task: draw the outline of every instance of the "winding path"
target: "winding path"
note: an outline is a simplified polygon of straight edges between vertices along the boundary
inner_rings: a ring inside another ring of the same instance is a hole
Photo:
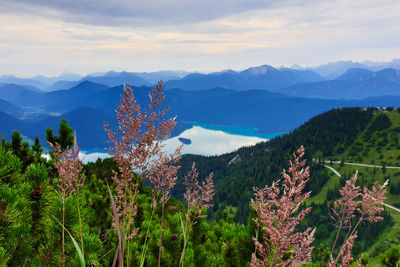
[[[323,164],[323,166],[329,169],[333,172],[340,178],[342,177],[340,173],[332,167],[327,165]],[[372,167],[383,167],[381,166],[371,165],[363,164],[353,163],[351,163],[346,165],[350,165],[359,166]],[[397,208],[391,205],[385,203],[381,203],[386,207],[389,208],[398,212],[400,212],[400,209]],[[393,168],[400,169],[400,167],[391,167]],[[339,162],[333,162],[332,160],[332,163],[341,163]],[[330,161],[326,161],[324,162],[328,162]],[[375,200],[374,197],[373,199]],[[346,164],[345,162],[344,164]]]
[[[379,165],[373,165],[358,163],[353,163],[345,162],[342,164],[346,165],[359,166],[366,167],[379,168],[383,168],[383,166]],[[338,161],[332,161],[326,160],[323,162],[328,163],[340,164],[342,162]],[[400,167],[396,166],[385,166],[386,169],[400,169]]]

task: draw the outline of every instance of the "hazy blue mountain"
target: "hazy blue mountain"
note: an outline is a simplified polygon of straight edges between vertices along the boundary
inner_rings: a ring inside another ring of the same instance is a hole
[[[400,68],[398,69],[388,68],[374,73],[373,75],[374,75],[379,78],[387,80],[391,82],[398,83],[400,84]]]
[[[54,133],[58,131],[60,119],[62,118],[67,120],[69,125],[76,131],[79,137],[78,141],[79,145],[83,149],[95,149],[102,150],[106,147],[110,147],[111,146],[104,128],[104,123],[107,122],[114,131],[116,129],[117,125],[116,115],[114,111],[109,111],[85,107],[81,107],[57,117],[49,117],[35,124],[36,128],[40,130],[35,133],[44,140],[45,136],[44,132],[46,128],[52,128]],[[171,134],[174,136],[179,134],[186,129],[191,127],[190,125],[179,122],[175,131]]]
[[[77,81],[82,79],[82,76],[72,73],[67,73],[65,72],[58,76],[54,77],[48,77],[40,75],[30,78],[19,78],[14,76],[6,75],[0,77],[0,84],[16,84],[22,86],[28,86],[32,88],[36,88],[36,90],[48,91],[52,90],[51,84],[53,84],[61,80],[69,81]],[[71,86],[69,87],[63,87],[65,88],[58,87],[54,89],[67,89],[73,87]]]
[[[131,84],[137,86],[142,86],[144,85],[149,86],[154,83],[148,81],[144,78],[141,77],[135,73],[125,72],[118,72],[110,71],[105,74],[100,76],[96,75],[91,76],[91,75],[86,76],[81,79],[73,81],[64,80],[60,80],[49,86],[47,88],[48,91],[64,90],[69,89],[79,84],[84,81],[90,81],[95,83],[102,84],[107,86],[112,87],[124,84]]]
[[[191,91],[179,89],[171,89],[166,91],[165,106],[170,106],[168,117],[177,115],[178,126],[174,134],[178,134],[191,126],[184,123],[194,121],[212,124],[246,126],[256,128],[261,133],[271,133],[288,132],[314,116],[333,108],[344,107],[393,106],[398,106],[400,102],[400,96],[386,96],[366,99],[361,101],[351,100],[311,99],[296,97],[289,97],[276,93],[260,90],[237,91],[219,88],[205,90]],[[60,118],[66,118],[70,124],[78,133],[80,146],[85,149],[101,149],[107,145],[107,139],[104,132],[103,125],[105,121],[115,125],[115,109],[119,101],[123,86],[109,88],[105,86],[86,81],[69,90],[48,93],[41,97],[49,102],[54,111],[63,112],[63,115],[55,117],[48,117],[41,121],[31,120],[21,121],[4,113],[0,126],[0,131],[6,136],[11,131],[9,125],[23,129],[22,134],[26,135],[33,139],[37,135],[44,139],[44,132],[47,126],[57,130]],[[147,106],[150,87],[133,87],[137,102],[143,106]],[[332,82],[341,83],[360,83],[340,80]],[[27,125],[26,122],[30,122],[32,126]]]
[[[387,95],[400,95],[400,84],[381,79],[372,79],[374,80],[358,81],[335,80],[313,83],[300,83],[283,89],[278,91],[289,96],[296,97],[314,98],[331,99],[364,99],[369,97],[373,97]]]
[[[40,89],[47,91],[52,91],[48,89],[51,85],[59,81],[78,81],[82,79],[83,77],[80,75],[73,73],[72,73],[65,72],[60,75],[55,77],[48,77],[40,75],[33,77],[32,79],[40,82],[45,85],[45,87]],[[61,89],[67,89],[65,88],[58,88]]]
[[[360,102],[362,102],[362,105],[359,106],[368,107],[400,107],[400,96],[392,96],[386,95],[388,96],[371,97],[364,99]]]
[[[171,80],[175,80],[180,79],[189,74],[190,74],[190,72],[182,71],[160,71],[156,72],[134,72],[134,74],[150,83],[151,84],[155,84],[159,81],[162,80],[165,82]],[[134,84],[136,86],[140,86],[135,84]]]
[[[364,61],[360,63],[364,65],[364,66],[373,71],[378,71],[387,68],[400,69],[400,59],[393,59],[392,61],[388,62],[382,62]]]
[[[374,80],[380,80],[378,79],[384,80],[395,83],[399,83],[400,85],[400,70],[392,69],[393,68],[389,68],[374,72],[370,70],[362,69],[350,69],[345,73],[336,79],[338,80],[353,81],[367,82],[366,81],[374,82]]]
[[[7,101],[17,106],[22,107],[28,104],[28,105],[32,103],[37,103],[42,96],[43,92],[34,91],[24,86],[13,84],[5,84],[7,85],[0,86],[0,99],[2,99]]]
[[[41,89],[46,87],[46,85],[39,81],[34,79],[28,78],[19,78],[14,76],[8,75],[3,75],[5,76],[0,76],[0,83],[9,84],[15,84],[19,85],[30,86],[35,87]]]
[[[217,72],[209,74],[190,74],[179,80],[174,80],[168,81],[165,85],[167,89],[178,88],[188,90],[202,90],[219,87],[236,90],[261,89],[271,91],[276,91],[282,88],[301,82],[313,82],[325,80],[314,72],[307,70],[277,69],[267,65],[250,68],[240,72],[230,70],[221,72]]]
[[[2,99],[0,99],[0,111],[12,116],[17,117],[19,117],[23,115],[23,110],[20,108],[14,105],[13,104]]]
[[[344,73],[348,70],[354,68],[367,69],[365,68],[367,67],[360,63],[351,61],[350,60],[348,61],[344,61],[332,62],[324,64],[319,66],[313,67],[307,67],[306,69],[312,70],[313,71],[325,78],[330,79],[335,79]]]
[[[348,70],[347,71],[336,79],[337,80],[349,81],[353,81],[360,82],[365,81],[372,78],[374,72],[366,69],[358,68],[352,68]]]
[[[60,80],[50,85],[46,88],[46,91],[50,91],[65,90],[69,89],[77,85],[82,81],[80,80],[76,81]]]
[[[400,70],[390,69],[384,69],[380,71],[374,72],[370,70],[357,68],[351,68],[335,80],[312,83],[301,83],[279,90],[279,92],[295,97],[299,96],[309,98],[340,99],[363,99],[369,97],[374,97],[386,95],[400,95]]]
[[[82,79],[84,80],[91,81],[97,83],[106,85],[111,87],[113,86],[117,86],[123,84],[131,84],[136,86],[140,86],[144,85],[148,86],[152,85],[149,82],[133,73],[122,71],[124,72],[117,72],[111,71],[102,76],[95,77],[89,76],[87,76]]]
[[[7,140],[11,140],[12,133],[15,129],[16,130],[20,131],[24,135],[30,135],[32,138],[33,130],[34,128],[29,124],[10,115],[9,115],[2,111],[0,111],[0,138],[3,137]]]
[[[330,62],[322,65],[311,67],[306,67],[302,69],[307,69],[311,70],[328,79],[336,79],[350,69],[355,68],[364,69],[372,71],[379,71],[388,68],[400,69],[400,59],[394,59],[389,62],[383,62],[361,61],[363,62],[344,61]],[[295,68],[300,69],[303,67],[296,65]]]
[[[86,106],[88,101],[89,103],[93,95],[101,94],[101,92],[106,90],[110,87],[103,85],[88,81],[84,81],[70,89],[66,90],[60,90],[47,93],[44,96],[41,100],[41,105],[46,106],[48,111],[65,112],[76,108],[82,106]]]
[[[71,127],[77,132],[78,138],[78,145],[83,149],[98,149],[102,150],[106,146],[108,146],[108,138],[104,129],[104,122],[108,122],[115,130],[116,126],[116,118],[115,113],[86,107],[81,107],[57,117],[49,117],[41,121],[36,124],[37,131],[34,133],[39,136],[41,140],[45,140],[45,128],[52,128],[53,132],[57,133],[61,119],[66,119]]]

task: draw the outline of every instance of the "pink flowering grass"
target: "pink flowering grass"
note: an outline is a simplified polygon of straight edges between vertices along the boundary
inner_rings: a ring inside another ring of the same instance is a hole
[[[62,207],[62,248],[63,266],[65,266],[65,251],[64,218],[65,212],[64,208],[65,204],[67,198],[72,194],[79,195],[79,190],[83,187],[85,179],[85,175],[81,173],[82,171],[83,165],[79,158],[79,152],[80,150],[77,144],[76,132],[74,135],[74,146],[72,150],[67,148],[64,152],[59,144],[52,145],[50,142],[49,144],[53,149],[53,156],[56,161],[53,164],[56,169],[57,169],[59,177],[59,181],[58,188],[61,195]],[[80,234],[82,253],[84,258],[84,250],[83,237],[82,222],[81,218],[80,209],[79,199],[77,199],[77,207],[79,219],[80,229]]]
[[[177,173],[179,166],[175,165],[180,159],[181,146],[176,149],[174,153],[167,155],[163,150],[164,146],[162,141],[169,137],[176,124],[175,118],[164,119],[169,107],[161,107],[165,97],[165,91],[161,80],[152,90],[149,95],[150,102],[147,109],[138,104],[134,96],[134,90],[128,85],[124,86],[123,92],[120,103],[116,109],[118,124],[117,130],[113,131],[107,123],[105,129],[111,142],[114,146],[108,150],[118,165],[119,171],[114,173],[113,178],[115,185],[116,192],[114,196],[115,204],[114,226],[116,225],[115,220],[119,220],[118,225],[120,229],[122,249],[118,253],[126,255],[129,263],[131,248],[129,240],[133,238],[139,229],[134,227],[133,217],[136,216],[138,188],[141,177],[147,177],[153,185],[153,209],[157,203],[162,203],[161,229],[159,251],[159,266],[162,252],[162,234],[164,211],[164,206],[169,198],[171,189],[175,186]],[[120,259],[119,266],[123,265]],[[141,254],[145,258],[145,253]]]
[[[198,179],[199,174],[197,171],[196,166],[194,161],[191,169],[185,177],[185,182],[186,190],[184,194],[184,199],[186,200],[188,207],[187,207],[190,212],[192,216],[193,221],[199,217],[205,217],[201,214],[203,209],[206,209],[212,206],[211,202],[213,198],[214,194],[213,173],[210,173],[206,180],[200,185]]]
[[[345,186],[340,191],[341,198],[335,201],[331,217],[335,221],[335,225],[338,229],[334,243],[332,247],[328,266],[336,266],[340,262],[340,266],[346,266],[354,260],[351,253],[354,242],[357,237],[356,228],[362,223],[374,223],[384,219],[381,217],[376,215],[384,210],[382,206],[383,202],[386,198],[385,196],[387,188],[388,180],[382,185],[375,183],[372,190],[365,188],[361,191],[360,187],[356,185],[357,177],[358,173],[356,172],[350,179],[346,181]],[[346,231],[346,235],[341,245],[338,253],[335,257],[333,256],[335,248],[339,239],[339,235],[342,230]]]
[[[62,150],[59,144],[56,144],[54,147],[50,142],[49,144],[53,149],[53,156],[56,161],[53,166],[57,169],[59,177],[59,181],[58,188],[62,194],[63,198],[69,196],[71,193],[78,194],[80,189],[84,184],[85,179],[85,175],[81,174],[83,166],[82,162],[79,159],[79,152],[80,150],[77,144],[76,133],[74,133],[74,145],[73,149]]]
[[[184,259],[186,247],[190,234],[191,225],[196,224],[198,218],[205,218],[204,210],[212,206],[211,202],[213,198],[214,194],[213,173],[210,173],[206,180],[200,184],[198,180],[199,174],[196,168],[195,162],[193,162],[191,169],[185,177],[185,182],[186,190],[184,194],[184,198],[187,203],[187,211],[185,215],[186,220],[184,225],[182,218],[180,218],[181,223],[181,227],[183,234],[184,240],[184,244],[180,261],[180,266],[184,266]]]
[[[295,228],[304,218],[311,208],[307,208],[303,210],[299,210],[300,206],[309,196],[311,192],[303,193],[304,188],[309,179],[309,167],[304,168],[305,160],[302,160],[305,148],[301,147],[294,156],[294,162],[289,161],[290,166],[288,171],[283,170],[282,175],[282,189],[279,188],[280,181],[273,182],[271,186],[267,186],[262,189],[254,188],[255,194],[255,200],[251,199],[251,204],[257,215],[255,221],[256,225],[261,231],[261,237],[253,237],[253,241],[255,246],[255,251],[252,255],[251,266],[297,266],[307,263],[311,260],[311,255],[313,248],[311,245],[314,240],[314,235],[315,229],[308,228],[305,232],[295,232]]]

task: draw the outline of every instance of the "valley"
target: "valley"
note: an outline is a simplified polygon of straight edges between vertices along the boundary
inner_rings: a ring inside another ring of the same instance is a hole
[[[330,246],[333,238],[334,227],[329,217],[333,203],[339,196],[339,189],[350,176],[358,171],[358,185],[369,187],[375,182],[382,183],[389,179],[388,197],[385,202],[384,220],[372,225],[360,226],[359,236],[353,247],[354,256],[367,251],[372,264],[379,264],[379,255],[390,249],[388,244],[396,244],[400,242],[396,237],[400,232],[400,116],[397,72],[349,70],[332,82],[339,85],[347,97],[343,98],[340,92],[334,96],[335,86],[328,85],[331,80],[323,79],[306,71],[278,70],[265,66],[241,72],[228,72],[203,75],[189,74],[186,79],[167,81],[163,107],[170,106],[166,116],[177,116],[177,126],[165,142],[165,151],[172,152],[178,145],[183,144],[182,157],[176,186],[170,191],[173,198],[184,203],[184,178],[195,161],[200,177],[206,177],[210,173],[214,174],[215,193],[212,206],[208,210],[209,220],[221,223],[228,219],[236,227],[252,227],[252,215],[249,205],[253,195],[253,188],[260,188],[277,180],[295,150],[304,144],[311,175],[305,190],[311,191],[311,196],[303,206],[313,208],[298,228],[303,230],[308,225],[317,225],[314,246],[322,249]],[[15,130],[21,131],[24,141],[29,140],[32,147],[34,137],[38,136],[47,154],[48,148],[44,143],[46,129],[50,128],[56,134],[61,119],[65,119],[78,136],[78,142],[82,149],[80,156],[84,161],[90,183],[98,182],[97,176],[110,181],[112,161],[103,149],[111,145],[104,131],[104,122],[108,122],[114,129],[118,125],[114,111],[124,90],[122,85],[115,84],[120,76],[126,78],[128,73],[114,74],[109,82],[104,76],[77,82],[70,88],[48,92],[37,90],[21,85],[5,85],[0,88],[3,104],[0,111],[0,127],[5,145]],[[268,92],[267,87],[255,89],[241,87],[240,79],[256,76],[253,82],[265,83],[269,79],[294,78],[292,85],[285,84]],[[133,88],[136,103],[144,107],[150,103],[148,96],[152,88],[147,85]],[[389,82],[392,89],[378,93],[377,88]],[[190,82],[204,82],[205,87],[191,88]],[[322,260],[316,251],[312,256],[316,261]],[[299,75],[306,75],[311,81],[300,80]],[[302,89],[304,85],[314,94],[310,95]],[[357,86],[346,87],[347,80]],[[237,85],[230,85],[225,82],[235,80]],[[205,88],[223,85],[228,88]],[[213,80],[211,84],[206,82],[211,76]],[[188,88],[175,88],[187,84]],[[144,186],[151,185],[145,180]],[[101,187],[91,187],[96,191]],[[294,96],[290,90],[297,91]],[[326,91],[327,86],[333,91]]]

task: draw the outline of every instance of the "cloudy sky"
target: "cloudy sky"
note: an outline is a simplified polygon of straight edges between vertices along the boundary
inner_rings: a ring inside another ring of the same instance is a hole
[[[11,74],[25,77],[40,74],[51,76],[59,74],[64,71],[86,74],[92,72],[113,70],[140,71],[155,71],[160,70],[215,71],[229,68],[238,70],[257,65],[289,66],[295,63],[305,66],[319,65],[330,61],[345,60],[361,61],[365,60],[386,61],[400,57],[400,1],[394,0],[190,0],[0,0],[0,75]]]

